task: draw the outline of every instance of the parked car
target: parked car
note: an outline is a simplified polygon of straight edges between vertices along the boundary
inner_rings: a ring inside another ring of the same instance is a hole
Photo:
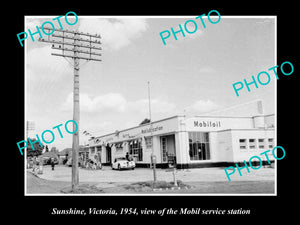
[[[51,163],[51,158],[49,157],[43,157],[43,165],[50,165]],[[58,163],[58,159],[56,158],[54,158],[54,164],[57,165]]]
[[[112,164],[112,169],[119,169],[117,170],[126,169],[132,169],[132,171],[135,167],[136,166],[134,161],[130,161],[128,160],[124,157],[118,157],[120,158],[115,158],[114,162]]]

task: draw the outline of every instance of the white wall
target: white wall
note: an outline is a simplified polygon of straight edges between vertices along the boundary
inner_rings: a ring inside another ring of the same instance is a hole
[[[215,132],[211,133],[211,134],[213,145],[211,149],[213,156],[213,161],[216,162],[232,162],[233,160],[233,150],[232,135],[230,130],[226,130],[226,131]]]
[[[153,144],[154,154],[156,157],[156,161],[157,163],[161,163],[162,159],[162,157],[160,147],[160,137],[158,136],[153,136]],[[147,153],[148,157],[146,157],[150,160],[147,162],[150,162],[151,150],[147,151]]]
[[[273,160],[274,160],[274,157],[272,156],[272,149],[268,148],[267,139],[269,138],[273,138],[274,140],[274,147],[276,146],[275,143],[275,133],[274,129],[262,130],[258,129],[260,130],[232,130],[233,153],[234,157],[234,161],[237,162],[247,161],[253,156],[258,156],[264,160],[266,160],[265,156],[260,156],[260,153],[267,151],[269,149],[271,150],[268,154],[269,158]],[[247,149],[240,149],[239,140],[240,139],[247,139],[247,141],[250,139],[256,139],[256,148],[254,149],[250,149],[249,147],[249,143],[247,143]],[[266,139],[265,140],[265,149],[259,149],[258,143],[258,139],[262,138]]]
[[[142,142],[143,154],[143,163],[151,163],[151,160],[152,148],[146,148],[146,143],[144,137]],[[156,155],[157,157],[157,151],[156,147],[152,146],[154,148],[154,152]],[[153,141],[155,142],[157,141],[156,139],[158,138],[153,137]]]
[[[176,156],[176,160],[178,164],[182,164],[186,163],[187,159],[188,151],[188,139],[187,132],[179,132],[175,134],[175,144]]]
[[[269,114],[271,115],[266,115],[265,118],[265,123],[266,127],[275,127],[275,115],[273,114]]]
[[[186,118],[186,130],[191,131],[203,131],[201,132],[217,131],[229,129],[243,129],[250,128],[248,129],[254,128],[254,122],[252,117],[212,117],[204,116],[206,117],[200,116],[196,117]],[[213,124],[217,126],[207,126],[208,123],[212,123]],[[205,122],[206,126],[203,126]],[[202,126],[199,125],[201,124]]]

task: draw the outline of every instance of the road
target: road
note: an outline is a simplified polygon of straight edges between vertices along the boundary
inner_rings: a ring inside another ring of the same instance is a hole
[[[246,173],[241,176],[232,176],[232,181],[228,181],[222,168],[207,168],[184,170],[177,171],[177,179],[190,186],[190,189],[154,191],[149,187],[142,185],[142,182],[149,182],[153,180],[152,170],[148,169],[136,168],[135,170],[121,171],[112,170],[107,166],[102,170],[93,171],[84,169],[79,170],[81,189],[80,193],[105,194],[173,194],[179,193],[180,194],[188,193],[195,194],[242,194],[249,193],[262,194],[260,193],[274,194],[275,190],[275,169],[269,168],[264,168],[253,172],[249,174]],[[27,174],[27,193],[46,194],[44,193],[54,194],[52,193],[63,194],[60,190],[64,191],[70,189],[71,180],[71,168],[63,166],[56,166],[54,172],[46,165],[40,178],[36,177],[29,172]],[[164,170],[158,169],[157,174],[158,180],[169,182],[173,180],[172,172],[167,172]]]

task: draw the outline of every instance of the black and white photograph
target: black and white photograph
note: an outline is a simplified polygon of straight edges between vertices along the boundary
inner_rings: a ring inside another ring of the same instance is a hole
[[[222,17],[219,12],[211,11],[210,16],[194,17],[144,17],[140,16],[106,17],[89,16],[81,17],[71,13],[61,21],[62,28],[50,35],[31,35],[36,41],[26,40],[25,53],[26,138],[28,144],[26,155],[26,194],[128,194],[132,195],[209,194],[276,194],[276,162],[271,150],[276,146],[276,76],[270,72],[265,74],[260,73],[276,65],[276,17],[266,16]],[[34,29],[40,23],[46,33],[51,33],[47,28],[52,18],[26,17],[26,29]],[[74,174],[74,161],[78,164]]]
[[[18,23],[22,23],[15,32],[15,44],[18,50],[18,98],[24,109],[18,111],[17,129],[20,134],[16,138],[14,150],[17,158],[18,181],[16,187],[23,206],[36,201],[39,214],[59,219],[63,216],[80,218],[108,216],[113,217],[155,217],[193,216],[221,218],[225,216],[249,218],[271,212],[287,198],[286,186],[293,189],[291,173],[296,158],[292,144],[295,140],[293,130],[297,122],[292,114],[296,104],[288,101],[295,99],[296,71],[296,56],[287,54],[291,42],[284,42],[291,30],[283,25],[283,13],[264,11],[232,13],[220,7],[213,6],[209,8],[199,8],[199,13],[168,13],[155,15],[139,13],[130,15],[98,13],[72,8],[48,12],[23,13],[18,19]]]

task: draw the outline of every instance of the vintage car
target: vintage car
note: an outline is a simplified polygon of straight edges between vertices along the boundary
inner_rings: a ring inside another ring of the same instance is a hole
[[[44,157],[42,158],[43,160],[43,165],[51,165],[51,157]],[[59,163],[57,158],[53,158],[54,160],[54,164],[57,165]]]
[[[118,157],[120,158],[115,158],[115,159],[111,166],[112,166],[112,169],[119,169],[117,170],[126,169],[132,169],[132,171],[135,167],[135,163],[134,161],[130,161],[128,160],[124,157]]]

